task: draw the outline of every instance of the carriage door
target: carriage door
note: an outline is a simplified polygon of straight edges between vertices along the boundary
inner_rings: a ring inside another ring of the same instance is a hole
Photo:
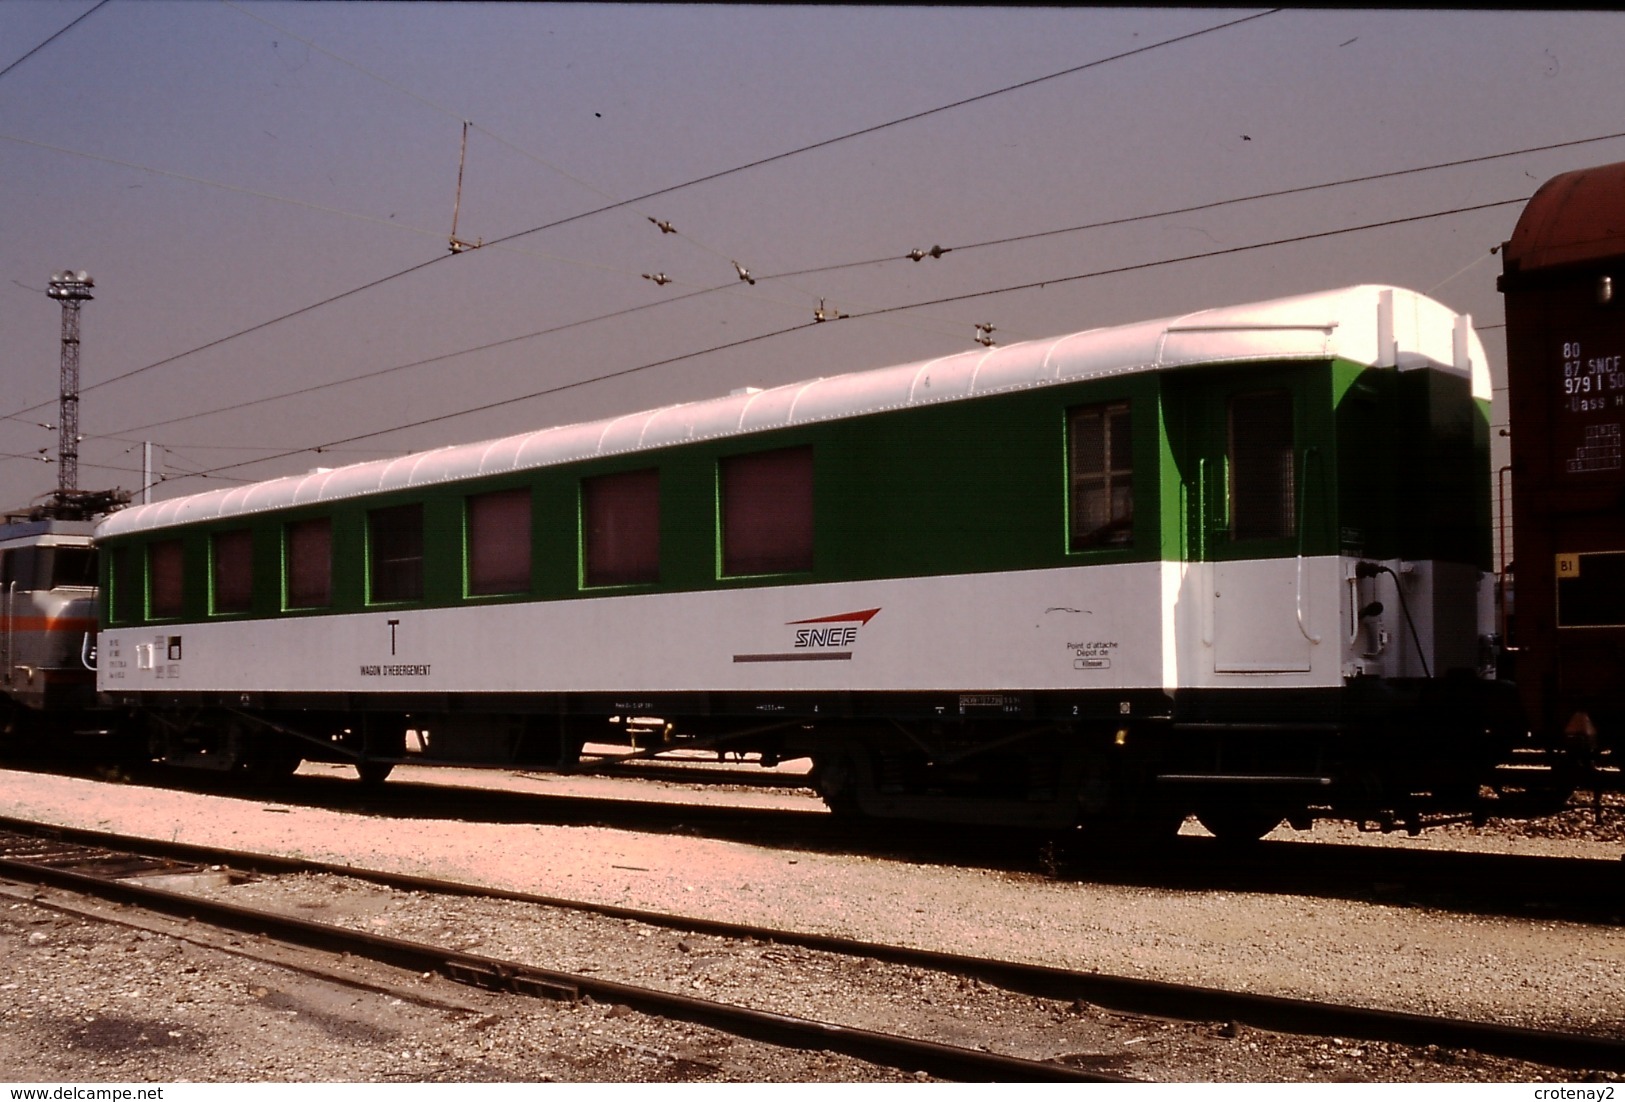
[[[1203,621],[1202,634],[1216,673],[1278,673],[1310,671],[1312,644],[1305,628],[1309,595],[1301,571],[1300,513],[1303,506],[1299,379],[1297,374],[1253,372],[1203,380],[1190,388],[1185,405],[1188,443],[1184,477],[1187,506],[1187,559],[1199,564],[1197,593]]]

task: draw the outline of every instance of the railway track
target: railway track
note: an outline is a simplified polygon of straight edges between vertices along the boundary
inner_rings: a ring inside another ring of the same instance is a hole
[[[658,834],[669,833],[826,853],[855,854],[1103,885],[1201,891],[1216,890],[1311,896],[1476,914],[1615,925],[1625,922],[1625,860],[1359,844],[1292,838],[1232,847],[1203,836],[1182,836],[1146,851],[1120,845],[1120,839],[1076,834],[1063,839],[1032,833],[890,824],[882,831],[827,814],[818,806],[783,808],[720,803],[700,804],[560,792],[517,791],[436,781],[434,773],[393,780],[380,788],[361,789],[349,777],[302,775],[272,784],[247,786],[233,778],[154,767],[133,775],[138,784],[208,795],[271,799],[295,806],[400,819],[605,827]]]
[[[318,950],[354,955],[417,973],[434,973],[484,990],[569,1001],[585,999],[622,1004],[638,1012],[695,1023],[743,1037],[789,1047],[833,1051],[874,1063],[959,1081],[1118,1082],[1122,1079],[1047,1061],[1038,1061],[753,1009],[455,949],[339,927],[143,884],[150,877],[176,878],[219,869],[228,861],[240,868],[246,855],[215,852],[207,865],[188,856],[129,853],[110,847],[111,837],[69,839],[70,832],[20,833],[10,828],[0,839],[0,877],[14,882],[49,887]]]
[[[1625,861],[1587,857],[1497,853],[1286,839],[1236,847],[1193,835],[1174,838],[1149,853],[1081,833],[1062,840],[1034,833],[889,824],[884,831],[831,816],[810,801],[805,808],[680,803],[555,792],[528,792],[436,782],[433,774],[397,780],[365,791],[348,778],[303,775],[252,789],[227,777],[155,768],[135,774],[139,784],[214,795],[273,799],[290,805],[395,818],[571,826],[590,825],[824,852],[857,854],[1120,886],[1283,893],[1433,908],[1471,914],[1533,917],[1610,925],[1625,922]]]
[[[365,792],[348,779],[304,775],[251,794],[302,806],[410,819],[604,826],[655,833],[675,832],[727,841],[916,860],[1105,884],[1303,894],[1417,905],[1477,914],[1533,915],[1613,925],[1625,917],[1625,860],[1475,852],[1288,839],[1238,847],[1195,836],[1174,837],[1148,854],[1081,833],[1060,842],[1039,833],[890,824],[883,830],[833,817],[814,804],[796,809],[676,803],[575,794],[520,792],[437,783],[431,777],[397,780]],[[140,782],[242,798],[244,788],[207,775],[184,784],[170,769]]]
[[[1090,973],[616,907],[381,872],[323,862],[251,855],[191,846],[126,842],[93,832],[48,829],[48,844],[17,820],[0,820],[0,828],[22,832],[15,841],[0,839],[6,847],[49,853],[48,859],[3,856],[0,874],[143,906],[293,943],[342,951],[420,972],[435,972],[485,989],[569,999],[589,996],[775,1043],[831,1049],[888,1066],[923,1069],[942,1078],[1109,1081],[1111,1077],[1050,1062],[1030,1061],[815,1022],[569,973],[295,919],[130,883],[134,879],[226,868],[269,875],[301,873],[355,877],[393,890],[497,898],[734,939],[749,939],[949,973],[1033,996],[1091,1004],[1114,1011],[1181,1020],[1238,1023],[1274,1032],[1464,1050],[1563,1068],[1625,1073],[1625,1042],[1617,1038],[1476,1022]]]

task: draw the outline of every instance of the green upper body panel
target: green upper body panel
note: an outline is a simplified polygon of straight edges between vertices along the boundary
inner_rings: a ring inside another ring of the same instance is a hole
[[[111,623],[349,612],[395,604],[374,601],[377,549],[369,546],[369,514],[403,504],[422,505],[421,594],[406,603],[423,606],[1035,569],[1087,563],[1334,554],[1486,561],[1489,537],[1487,404],[1477,340],[1448,310],[1409,292],[1367,287],[1090,333],[725,399],[150,505],[112,516],[98,530]],[[736,576],[725,575],[719,470],[731,457],[790,448],[811,449],[810,568]],[[586,585],[583,483],[598,476],[651,469],[658,472],[658,568],[639,581],[607,588]],[[469,596],[468,497],[518,487],[530,498],[530,585],[493,596]],[[286,609],[286,525],[314,517],[331,523],[331,600],[319,609]],[[215,608],[214,535],[246,529],[252,533],[253,599],[229,614]],[[152,546],[178,542],[184,569],[160,616],[153,611]]]

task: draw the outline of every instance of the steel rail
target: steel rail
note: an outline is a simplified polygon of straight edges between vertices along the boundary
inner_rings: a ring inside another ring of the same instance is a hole
[[[1081,1000],[1113,1010],[1191,1021],[1234,1022],[1281,1033],[1338,1037],[1419,1046],[1431,1044],[1566,1068],[1625,1072],[1625,1039],[1314,1001],[987,958],[595,903],[299,858],[244,853],[209,847],[126,838],[97,831],[46,827],[54,836],[106,845],[114,842],[146,852],[269,873],[316,873],[354,878],[402,890],[491,898],[569,910],[724,937],[754,939],[970,976],[1021,993],[1064,1000]],[[26,831],[30,824],[0,816],[0,828]]]
[[[772,1044],[803,1049],[833,1051],[881,1065],[964,1082],[1125,1082],[1120,1078],[1081,1070],[1058,1062],[1032,1060],[785,1015],[359,931],[52,866],[0,858],[0,877],[22,883],[43,885],[315,949],[346,953],[420,973],[433,972],[487,990],[573,1002],[585,997],[601,1002],[617,1003],[654,1016],[685,1021]]]

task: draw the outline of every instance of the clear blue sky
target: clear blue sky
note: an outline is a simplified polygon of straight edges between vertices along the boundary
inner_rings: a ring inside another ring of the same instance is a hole
[[[141,440],[160,446],[167,496],[308,469],[968,349],[980,322],[1008,341],[1361,282],[1391,282],[1432,294],[1481,324],[1499,381],[1503,342],[1495,247],[1510,235],[1519,205],[1441,213],[1524,198],[1556,172],[1625,159],[1625,137],[1160,217],[1159,212],[1625,132],[1625,16],[1613,13],[1161,9],[1041,9],[282,3],[0,1],[0,415],[0,453],[54,452],[58,363],[59,309],[43,292],[51,271],[87,268],[98,284],[83,313],[81,486],[138,486]],[[25,459],[0,459],[0,508],[22,507],[56,486],[56,467]],[[493,243],[455,257],[447,251],[464,120],[470,123],[458,236]],[[263,323],[421,265],[427,266],[271,325]],[[1267,243],[1401,219],[1420,220],[1286,244]],[[941,244],[954,252],[914,263],[903,254]],[[818,304],[854,317],[812,326]]]

